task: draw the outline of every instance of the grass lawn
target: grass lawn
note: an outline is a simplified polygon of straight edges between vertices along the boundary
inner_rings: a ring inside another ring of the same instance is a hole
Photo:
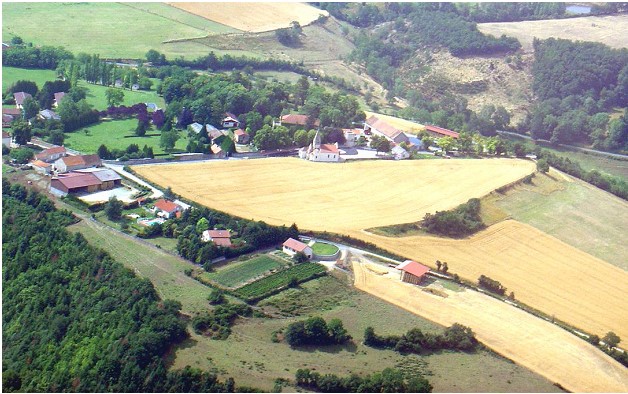
[[[261,255],[242,262],[237,262],[231,263],[219,269],[215,272],[208,273],[207,276],[213,280],[228,287],[236,287],[248,281],[261,276],[274,269],[281,267],[284,264],[266,255]]]
[[[380,371],[388,367],[401,368],[409,373],[425,375],[434,387],[434,392],[555,392],[560,391],[548,381],[518,365],[484,351],[469,354],[450,352],[444,352],[428,356],[407,355],[403,356],[391,350],[379,350],[362,345],[364,330],[371,325],[378,334],[386,335],[401,334],[412,328],[418,327],[425,332],[440,332],[443,328],[431,322],[368,294],[356,290],[346,283],[346,278],[326,276],[303,284],[297,288],[284,291],[259,303],[266,313],[280,313],[285,318],[271,319],[242,319],[233,328],[233,334],[226,341],[216,341],[193,333],[190,339],[176,349],[171,360],[173,368],[181,368],[187,365],[217,372],[223,376],[233,376],[237,385],[246,385],[265,390],[272,390],[275,378],[284,378],[293,381],[297,369],[302,368],[314,369],[321,374],[331,373],[344,376],[353,372],[362,375]],[[286,343],[274,343],[270,340],[272,332],[285,328],[289,324],[303,319],[308,316],[320,316],[328,321],[333,318],[340,318],[354,341],[347,346],[330,346],[318,348],[291,349]],[[296,388],[288,386],[283,391],[296,392]]]
[[[221,33],[236,32],[236,30],[177,9],[166,4],[148,3],[97,3],[93,2],[81,3],[7,3],[3,4],[2,37],[7,40],[16,35],[22,37],[25,42],[32,42],[36,45],[47,45],[62,46],[76,53],[100,54],[104,58],[143,58],[149,49],[155,49],[171,57],[182,55],[188,58],[194,58],[208,53],[207,47],[198,44],[186,46],[184,54],[174,45],[163,44],[166,41],[185,38],[202,37],[212,33]],[[55,26],[53,34],[43,26]]]
[[[312,247],[313,253],[319,255],[332,255],[336,253],[339,249],[334,245],[322,242],[317,242],[312,245]]]
[[[165,250],[170,252],[177,253],[176,249],[177,243],[177,239],[175,238],[159,237],[155,238],[149,238],[144,240],[159,247]]]
[[[54,70],[27,69],[11,67],[2,67],[2,90],[3,92],[16,82],[19,80],[27,80],[35,82],[40,90],[43,86],[46,81],[54,81],[56,78],[56,74]]]
[[[68,227],[69,231],[80,231],[92,245],[104,249],[117,261],[136,272],[139,276],[148,278],[153,284],[159,295],[163,299],[172,299],[182,302],[182,312],[189,314],[203,311],[210,308],[206,297],[210,294],[210,289],[184,274],[183,270],[194,267],[191,263],[186,263],[175,257],[165,252],[154,249],[140,242],[126,237],[105,227],[84,220],[76,224]]]
[[[71,148],[84,153],[95,153],[100,145],[104,144],[110,149],[125,149],[131,144],[138,144],[141,150],[145,144],[153,148],[155,155],[164,155],[165,153],[159,145],[160,141],[160,132],[157,130],[150,130],[145,137],[139,137],[134,134],[137,123],[137,119],[119,120],[103,121],[95,125],[78,130],[72,133],[66,133],[65,145]],[[180,137],[175,146],[175,152],[180,151],[184,151],[187,144],[187,139],[184,132],[180,132]]]

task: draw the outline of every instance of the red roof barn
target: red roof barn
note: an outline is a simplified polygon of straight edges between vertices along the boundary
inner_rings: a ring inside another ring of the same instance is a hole
[[[402,271],[401,277],[402,281],[409,283],[415,284],[419,284],[422,280],[428,271],[429,273],[429,268],[421,264],[414,261],[407,260],[395,268]]]

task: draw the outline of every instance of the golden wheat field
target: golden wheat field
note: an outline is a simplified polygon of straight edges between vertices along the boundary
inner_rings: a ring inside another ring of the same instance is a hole
[[[353,163],[315,163],[294,158],[273,158],[261,160],[236,160],[133,167],[139,174],[160,185],[171,186],[175,193],[208,206],[245,218],[252,218],[279,225],[297,223],[300,228],[342,233],[367,228],[422,220],[425,213],[452,208],[472,198],[486,194],[498,187],[521,178],[534,171],[534,164],[530,161],[501,159],[471,160],[378,161],[362,161]]]
[[[374,235],[355,235],[407,257],[434,266],[435,260],[446,261],[452,272],[474,281],[483,274],[501,282],[510,291],[514,292],[517,299],[563,321],[602,337],[611,329],[622,338],[628,338],[628,315],[624,298],[628,291],[628,273],[621,269],[577,249],[528,225],[512,220],[499,223],[467,239],[459,240],[420,236],[390,238]]]
[[[417,134],[422,131],[425,130],[425,126],[418,123],[407,120],[400,118],[378,113],[366,111],[365,112],[367,120],[370,116],[375,116],[380,119],[386,122],[392,126],[402,131],[414,134]]]
[[[444,325],[449,326],[457,322],[471,327],[479,340],[497,352],[561,385],[566,389],[573,392],[626,392],[628,388],[628,374],[625,368],[608,356],[589,344],[564,330],[552,324],[502,302],[473,291],[464,291],[460,292],[445,290],[447,297],[442,297],[422,291],[421,287],[415,286],[384,276],[372,273],[365,269],[361,263],[354,261],[353,266],[356,287],[412,312]]]
[[[498,37],[504,34],[518,39],[522,44],[524,50],[531,51],[533,38],[546,39],[552,37],[580,41],[588,41],[599,42],[614,48],[628,48],[628,41],[625,34],[628,29],[628,15],[600,16],[593,16],[553,20],[526,21],[520,22],[480,23],[477,28],[483,33]]]
[[[289,27],[291,22],[296,21],[305,26],[316,20],[321,15],[328,15],[327,11],[318,9],[305,3],[280,3],[264,2],[254,3],[232,2],[227,3],[211,2],[176,2],[169,5],[213,21],[241,30],[249,32],[262,32]]]

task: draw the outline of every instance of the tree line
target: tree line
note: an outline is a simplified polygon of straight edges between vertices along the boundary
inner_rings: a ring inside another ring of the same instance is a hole
[[[427,213],[424,218],[421,224],[424,229],[431,233],[454,237],[458,237],[470,235],[485,227],[480,216],[480,200],[476,198],[472,198],[466,203],[460,205],[453,210],[445,211],[438,211],[434,214]]]
[[[341,344],[352,339],[351,338],[340,319],[331,319],[328,323],[322,317],[312,317],[305,320],[292,323],[284,330],[284,338],[288,344],[292,347],[309,346],[307,345],[320,346]]]
[[[187,336],[184,321],[179,317],[180,302],[160,299],[149,280],[137,278],[132,272],[113,260],[106,252],[92,247],[80,233],[71,233],[64,228],[77,220],[67,211],[57,211],[47,198],[18,184],[11,184],[3,177],[2,193],[3,235],[2,239],[3,269],[3,391],[48,392],[63,391],[94,392],[235,391],[233,379],[221,382],[212,374],[191,368],[168,371],[162,359],[167,350]]]
[[[322,375],[309,369],[298,369],[295,375],[296,385],[317,392],[332,393],[381,393],[385,392],[410,393],[427,393],[431,392],[433,388],[429,381],[421,376],[416,376],[406,377],[401,371],[391,368],[387,368],[379,372],[367,375],[363,377],[356,374],[352,374],[347,377],[340,377],[334,374],[326,374]]]
[[[391,349],[401,353],[412,353],[421,354],[446,349],[465,351],[474,351],[479,344],[471,328],[456,323],[445,329],[442,334],[423,333],[419,328],[410,329],[407,333],[400,336],[393,335],[389,336],[383,336],[377,335],[372,327],[366,327],[364,334],[364,344],[371,347],[386,349]]]

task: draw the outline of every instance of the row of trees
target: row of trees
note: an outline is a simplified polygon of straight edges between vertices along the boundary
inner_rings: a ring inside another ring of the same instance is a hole
[[[80,233],[70,233],[64,227],[76,220],[68,211],[57,211],[47,198],[18,184],[11,184],[3,178],[2,192],[3,238],[3,302],[3,391],[39,392],[68,391],[92,392],[235,391],[234,381],[220,382],[214,375],[191,368],[168,371],[162,357],[171,346],[186,337],[185,322],[179,318],[180,302],[160,300],[149,280],[138,278],[103,251],[92,247]]]
[[[476,349],[479,343],[476,338],[471,328],[456,323],[445,329],[442,334],[423,333],[420,329],[416,328],[409,330],[406,334],[399,336],[383,336],[377,335],[372,327],[366,327],[364,335],[364,344],[376,348],[392,349],[402,353],[413,353],[420,354],[426,352],[431,352],[443,349],[447,349],[465,351],[472,351]]]
[[[354,374],[347,377],[342,377],[332,374],[321,375],[320,373],[312,371],[308,369],[298,369],[295,375],[297,385],[317,392],[330,393],[379,393],[383,392],[412,393],[428,393],[432,391],[432,386],[427,379],[420,376],[406,377],[401,371],[391,368],[387,368],[382,371],[364,377]]]
[[[423,228],[428,232],[452,237],[457,237],[466,236],[474,233],[485,227],[480,216],[480,200],[476,198],[472,198],[466,203],[459,206],[453,210],[447,211],[438,211],[434,214],[427,213],[421,223]]]
[[[492,292],[503,296],[506,292],[506,288],[498,281],[490,278],[484,275],[481,275],[478,280],[478,285],[483,288]]]

